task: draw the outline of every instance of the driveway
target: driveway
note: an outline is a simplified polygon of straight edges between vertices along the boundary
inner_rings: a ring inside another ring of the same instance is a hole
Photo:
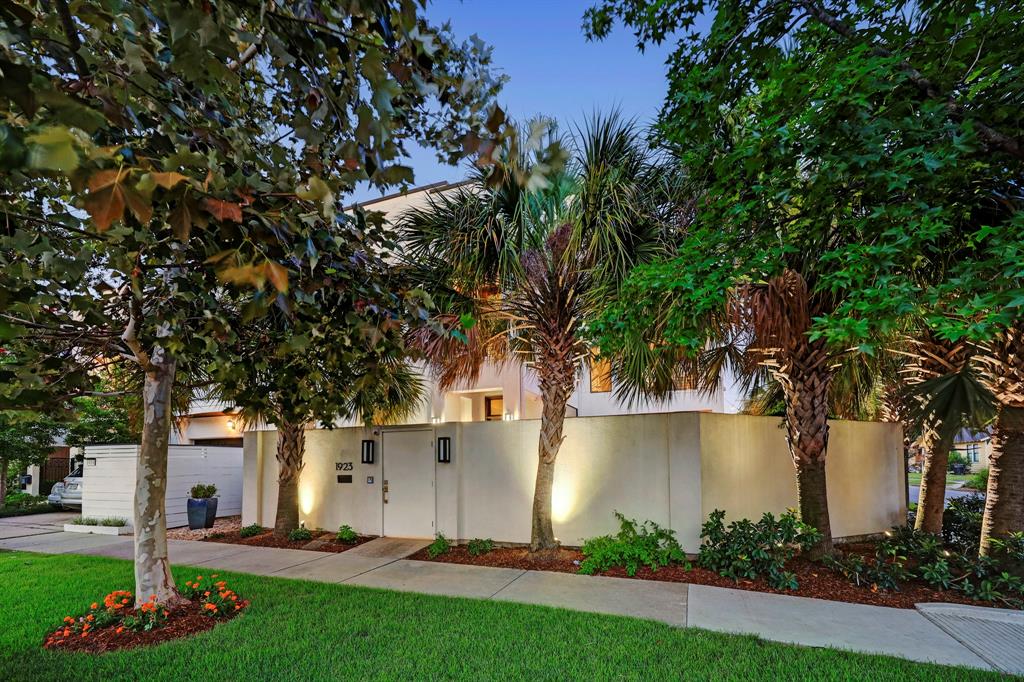
[[[0,540],[17,538],[63,532],[63,525],[79,514],[72,512],[54,512],[48,513],[0,518]]]

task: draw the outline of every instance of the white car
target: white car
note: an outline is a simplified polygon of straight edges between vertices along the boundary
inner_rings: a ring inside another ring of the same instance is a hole
[[[47,499],[50,505],[63,509],[81,509],[82,503],[82,465],[78,465],[62,482],[55,483]]]

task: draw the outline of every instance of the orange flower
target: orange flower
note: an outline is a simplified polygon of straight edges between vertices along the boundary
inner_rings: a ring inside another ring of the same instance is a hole
[[[66,623],[73,623],[74,621],[73,617],[67,616],[62,620]]]
[[[197,581],[201,581],[202,580],[202,576],[197,576],[196,579]]]
[[[211,603],[205,603],[204,608],[210,611],[216,611],[217,609],[216,605],[215,605]]]
[[[91,622],[95,620],[95,618],[93,614],[88,614],[86,618],[86,620]]]
[[[212,576],[211,577],[215,579],[216,578],[217,578],[219,574],[212,574]]]
[[[115,634],[120,634],[124,631],[124,627],[122,626],[118,626],[115,631],[117,633]]]
[[[90,608],[94,610],[98,608],[98,603],[94,602],[93,602],[90,607]]]

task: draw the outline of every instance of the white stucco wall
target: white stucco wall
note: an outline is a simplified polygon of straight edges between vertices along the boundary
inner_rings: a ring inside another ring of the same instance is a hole
[[[794,468],[778,418],[684,412],[676,413],[566,419],[565,440],[556,465],[553,508],[555,535],[566,545],[578,545],[584,538],[615,531],[614,512],[672,527],[686,550],[697,551],[701,523],[714,508],[726,509],[730,518],[758,518],[766,511],[778,514],[797,504]],[[528,543],[539,424],[536,419],[500,422],[452,423],[393,428],[427,429],[452,439],[452,463],[434,463],[435,507],[423,514],[435,514],[437,530],[449,537],[464,540],[478,537],[510,542]],[[830,452],[827,466],[830,509],[834,537],[845,537],[881,532],[905,519],[900,431],[898,426],[877,423],[831,422]],[[382,533],[380,428],[308,431],[304,470],[300,483],[300,516],[308,526],[332,529],[347,523],[363,534]],[[276,507],[275,433],[246,434],[243,522],[272,526]],[[360,464],[360,441],[372,437],[377,447],[375,464]],[[353,483],[337,483],[337,462],[353,461]],[[259,463],[259,438],[263,440],[262,468]]]

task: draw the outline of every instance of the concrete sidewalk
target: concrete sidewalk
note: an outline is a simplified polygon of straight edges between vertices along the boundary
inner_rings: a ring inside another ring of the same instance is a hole
[[[449,596],[500,600],[659,620],[675,626],[686,626],[731,633],[751,633],[772,641],[896,656],[918,661],[992,669],[1013,674],[1024,674],[1024,613],[974,608],[967,618],[953,604],[932,613],[678,583],[405,560],[428,541],[381,538],[342,553],[265,548],[197,541],[169,541],[169,554],[173,563],[221,570]],[[33,535],[0,540],[0,549],[61,553],[78,553],[131,559],[132,538],[56,532],[51,527]]]

